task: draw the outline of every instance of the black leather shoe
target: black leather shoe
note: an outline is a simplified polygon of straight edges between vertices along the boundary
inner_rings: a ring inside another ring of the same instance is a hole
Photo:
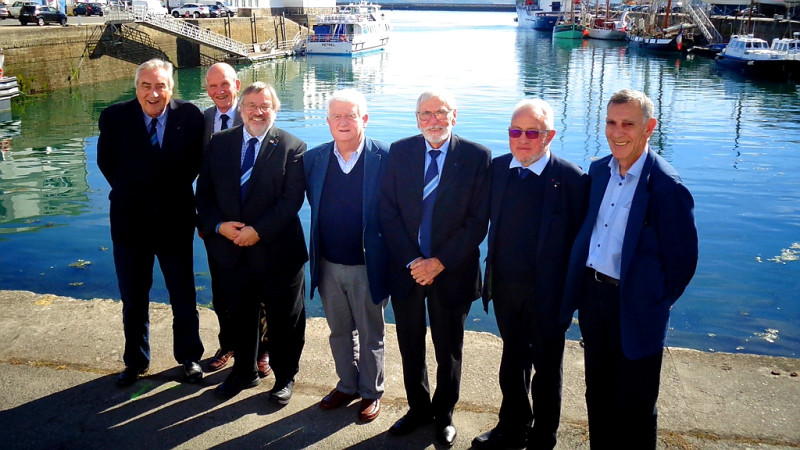
[[[457,434],[456,428],[452,425],[448,425],[444,427],[437,428],[436,437],[437,442],[441,445],[449,448],[453,446],[456,438]]]
[[[419,426],[431,423],[433,421],[433,417],[428,415],[421,415],[413,413],[410,410],[408,413],[399,419],[390,427],[389,432],[394,435],[406,435],[416,430]]]
[[[202,380],[203,376],[202,370],[200,366],[197,362],[187,362],[183,364],[184,376],[184,380],[188,383],[198,383]]]
[[[472,447],[476,449],[524,449],[526,446],[526,439],[524,436],[515,438],[502,433],[497,427],[474,438],[472,442]]]
[[[243,380],[234,375],[229,375],[226,380],[215,388],[215,393],[219,396],[225,398],[230,398],[238,394],[244,389],[255,387],[259,384],[259,379],[257,375],[252,380]]]
[[[290,380],[285,382],[276,382],[276,383],[270,392],[269,401],[282,405],[286,405],[290,402],[292,395],[294,383],[294,380]]]
[[[120,373],[117,378],[116,383],[118,387],[127,387],[131,385],[137,381],[141,376],[147,372],[148,368],[139,369],[127,367]]]

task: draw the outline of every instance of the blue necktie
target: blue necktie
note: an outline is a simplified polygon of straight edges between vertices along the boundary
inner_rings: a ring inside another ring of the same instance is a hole
[[[518,175],[520,179],[524,179],[531,173],[530,169],[523,167],[518,167]]]
[[[255,147],[258,142],[258,138],[251,138],[248,142],[241,168],[240,189],[240,204],[244,202],[245,195],[252,171],[255,158]]]
[[[158,139],[157,129],[158,119],[153,117],[150,123],[149,135],[151,144],[154,148],[159,149],[160,147]]]
[[[420,250],[425,258],[431,257],[431,246],[432,224],[433,209],[436,196],[436,191],[439,180],[439,173],[437,159],[442,152],[439,150],[431,150],[429,153],[431,161],[425,174],[424,183],[423,195],[422,216],[420,228]]]
[[[221,124],[220,131],[228,128],[228,123],[229,117],[227,114],[223,114],[220,116],[221,120]]]

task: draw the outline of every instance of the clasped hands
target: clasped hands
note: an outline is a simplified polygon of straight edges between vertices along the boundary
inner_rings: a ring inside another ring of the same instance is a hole
[[[433,257],[428,259],[418,258],[411,263],[409,267],[411,271],[411,275],[417,283],[423,286],[432,284],[436,276],[438,276],[445,268],[438,258]]]
[[[219,234],[225,237],[231,241],[236,245],[242,247],[246,247],[254,245],[260,240],[259,235],[253,227],[240,222],[230,221],[221,223],[218,230]]]

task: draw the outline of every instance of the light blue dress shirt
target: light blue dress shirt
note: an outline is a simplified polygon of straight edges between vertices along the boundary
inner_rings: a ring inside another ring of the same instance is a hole
[[[611,173],[592,233],[586,266],[615,279],[620,279],[621,269],[621,253],[630,210],[637,185],[640,179],[646,157],[649,150],[649,145],[627,172],[624,177],[620,175],[618,159],[612,157],[609,163],[609,169]]]
[[[218,132],[221,131],[222,122],[221,117],[223,113],[217,108],[215,108],[214,128],[214,132]],[[229,117],[228,122],[228,128],[233,128],[233,123],[237,113],[236,102],[225,114]]]
[[[541,175],[547,164],[551,158],[551,154],[549,150],[547,150],[544,156],[529,166],[527,168],[539,176]],[[514,157],[512,159],[509,165],[509,169],[523,167],[525,166]]]
[[[158,122],[156,127],[159,146],[163,145],[163,139],[165,131],[165,126],[167,118],[167,113],[169,108],[165,108],[163,112],[157,117]],[[143,113],[146,129],[149,135],[150,129],[150,124],[153,118],[145,113]]]
[[[359,146],[353,154],[351,154],[350,159],[346,162],[339,152],[338,145],[334,142],[334,149],[333,154],[335,155],[340,168],[345,174],[349,174],[349,173],[354,167],[357,163],[360,156],[365,146],[365,141],[366,140],[362,139]]]

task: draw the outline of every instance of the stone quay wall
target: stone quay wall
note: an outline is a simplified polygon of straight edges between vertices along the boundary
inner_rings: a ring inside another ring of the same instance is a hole
[[[112,56],[107,52],[89,52],[89,44],[96,41],[105,33],[109,33],[108,24],[72,25],[65,27],[1,27],[0,38],[5,55],[5,74],[17,77],[22,91],[26,93],[39,93],[74,86],[130,77],[139,63],[156,56],[167,57],[177,68],[194,67],[211,64],[216,60],[223,60],[226,55],[216,49],[196,44],[140,24],[128,23],[125,27],[134,27],[139,38],[144,38],[147,43],[127,42],[123,44],[130,47],[126,57]],[[280,16],[259,15],[226,19],[188,20],[201,27],[246,43],[262,43],[273,39],[277,41],[290,40],[298,34],[307,35],[307,29],[290,20]],[[70,22],[74,24],[75,18],[70,18]]]

